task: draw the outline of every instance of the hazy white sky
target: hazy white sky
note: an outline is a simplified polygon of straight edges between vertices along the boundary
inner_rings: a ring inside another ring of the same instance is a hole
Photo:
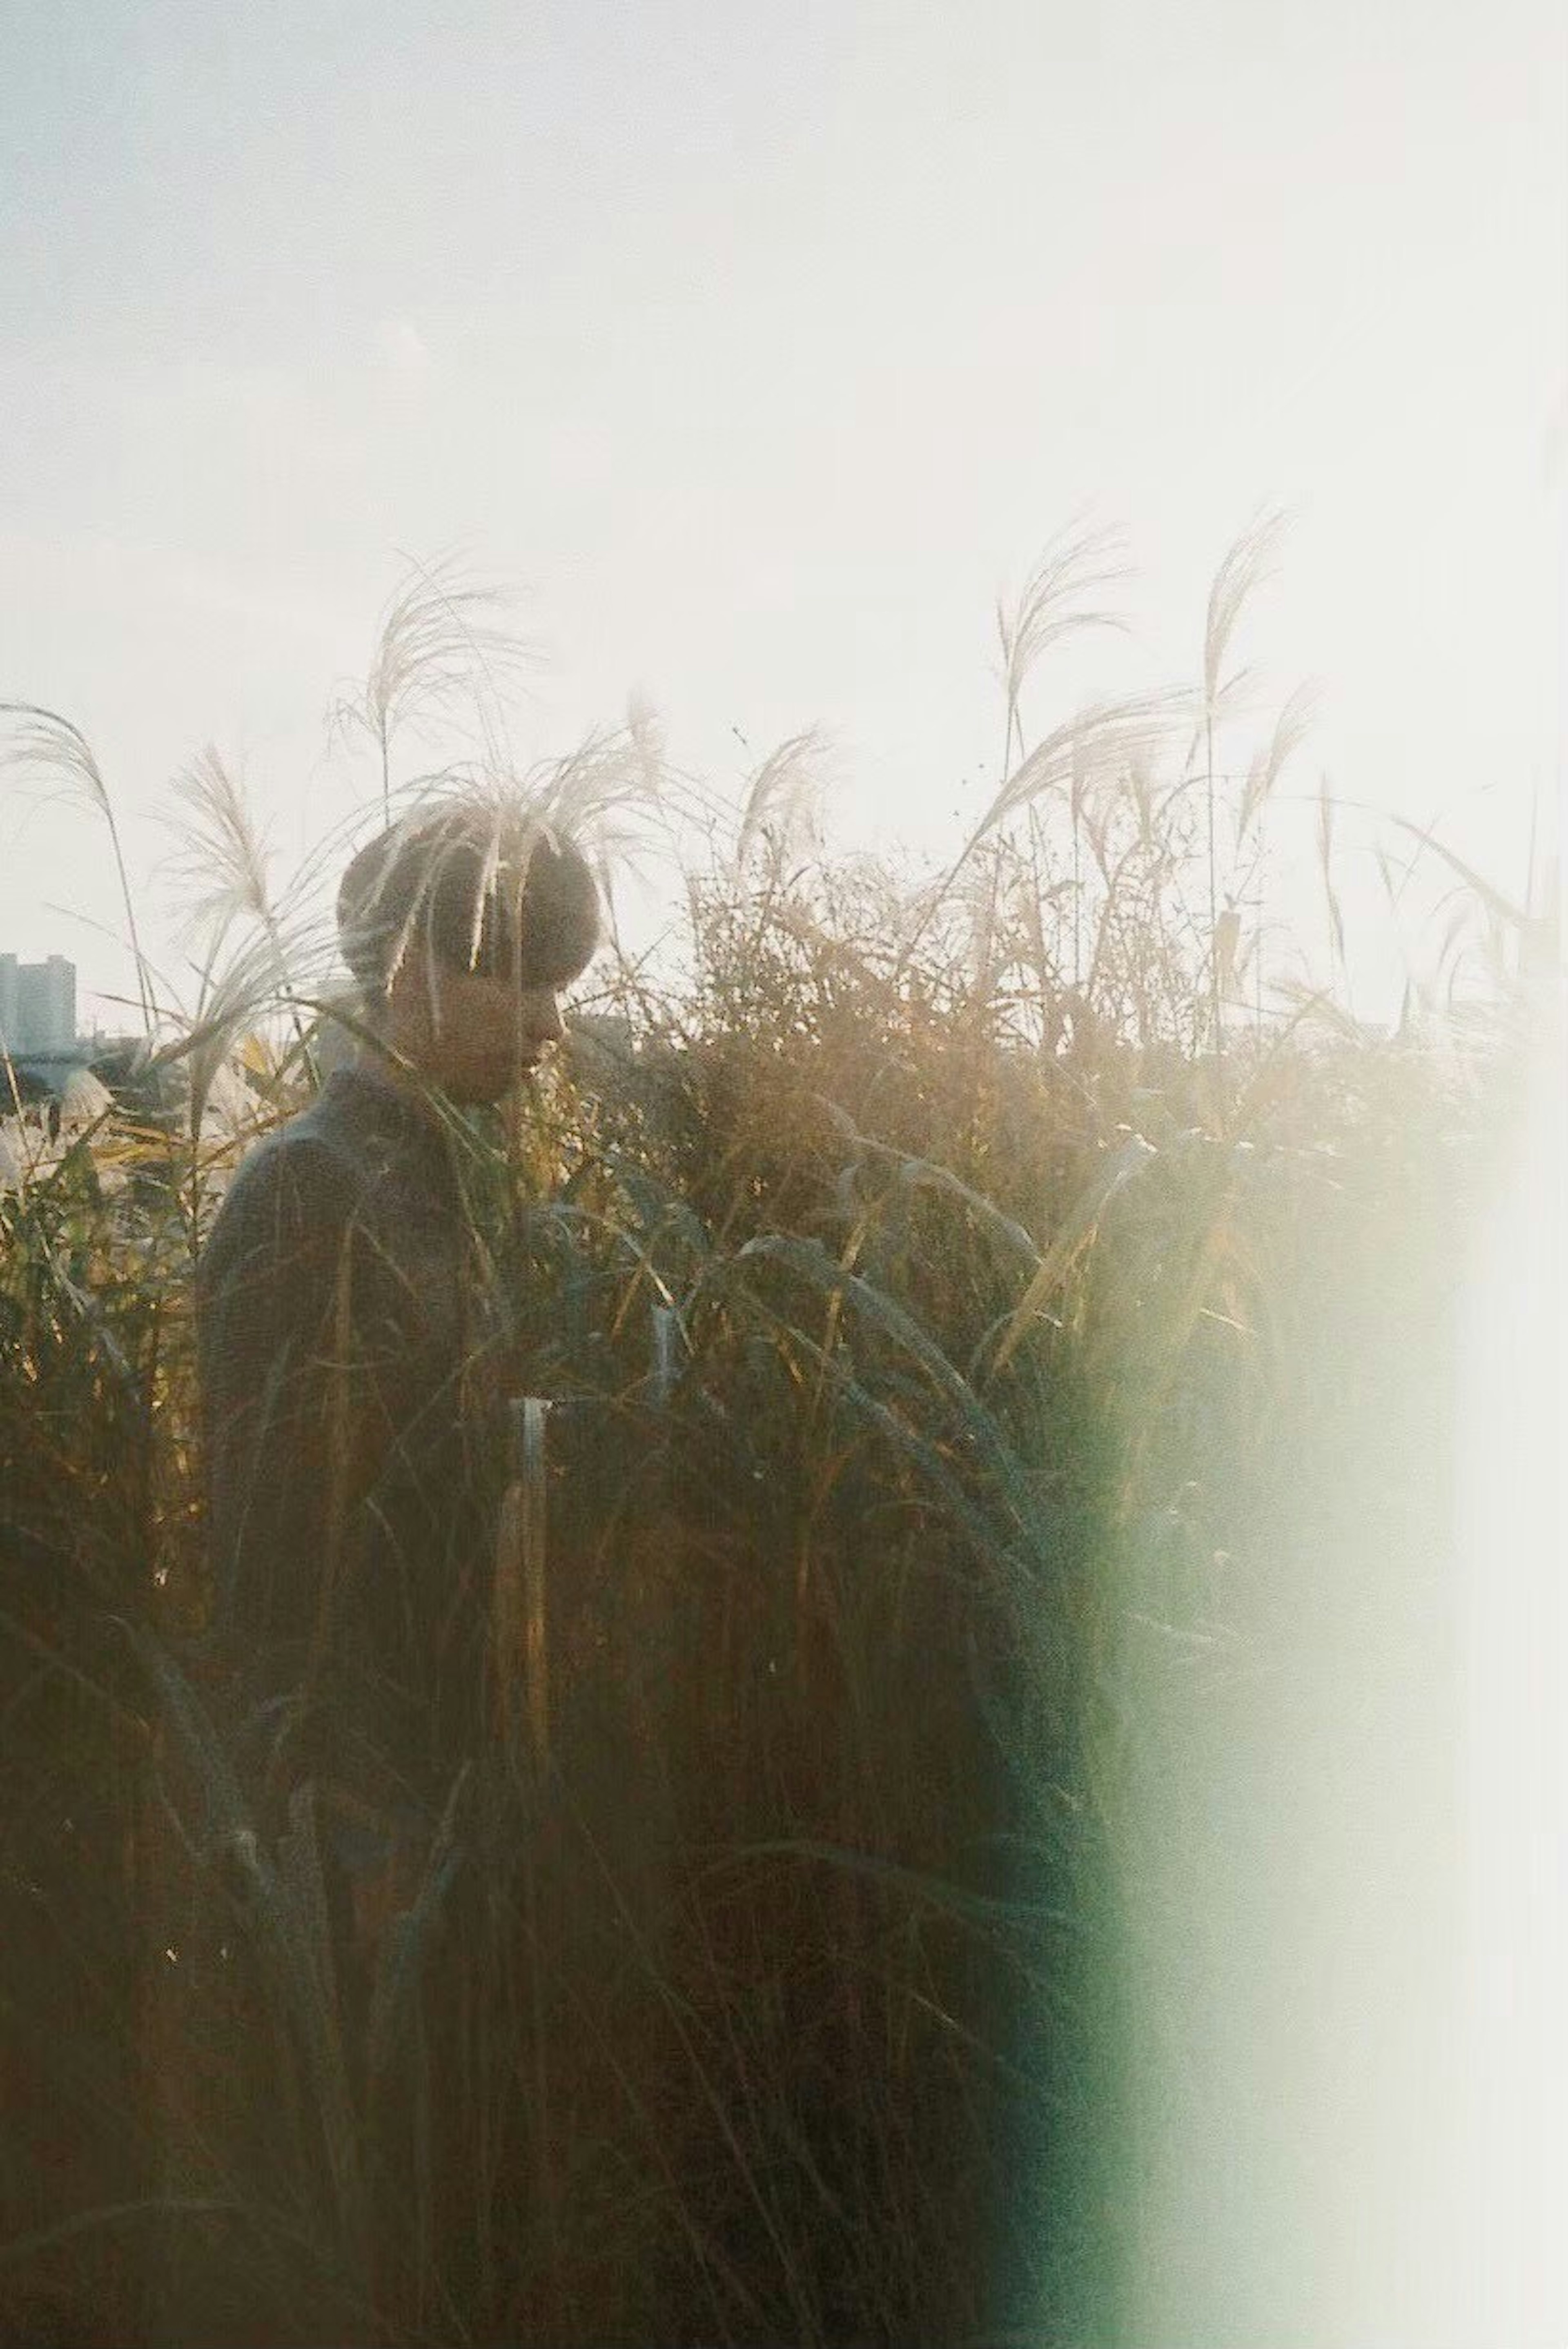
[[[760,8],[720,0],[201,6],[165,0],[12,1],[0,25],[0,696],[48,703],[88,730],[125,812],[130,862],[160,953],[157,809],[177,768],[208,736],[244,761],[286,864],[372,782],[323,759],[321,716],[335,681],[361,667],[401,547],[425,555],[455,543],[530,588],[529,621],[556,656],[515,730],[522,757],[556,750],[645,688],[682,760],[735,789],[744,755],[815,721],[838,736],[841,836],[951,843],[995,776],[1000,729],[991,616],[994,596],[1075,512],[1125,524],[1139,567],[1133,639],[1040,680],[1039,730],[1089,683],[1145,687],[1195,671],[1213,565],[1260,506],[1294,513],[1284,571],[1253,614],[1245,646],[1279,680],[1323,679],[1323,717],[1298,778],[1426,818],[1451,809],[1446,837],[1519,886],[1529,791],[1556,791],[1568,319],[1568,41],[1548,0],[1315,0],[1313,6],[852,0]],[[125,985],[124,956],[50,904],[119,929],[111,876],[87,818],[33,813],[0,778],[0,947],[72,954],[88,988]]]

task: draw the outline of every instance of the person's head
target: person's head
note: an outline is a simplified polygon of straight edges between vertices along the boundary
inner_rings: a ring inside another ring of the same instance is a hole
[[[337,901],[340,949],[361,990],[368,1021],[389,1048],[456,1102],[474,1103],[498,1101],[562,1034],[559,992],[585,968],[599,941],[600,907],[593,875],[580,851],[524,813],[466,802],[393,826],[358,853],[344,874]]]

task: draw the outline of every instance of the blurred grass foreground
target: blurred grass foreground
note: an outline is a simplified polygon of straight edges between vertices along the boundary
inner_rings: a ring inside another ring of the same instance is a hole
[[[1001,788],[950,871],[924,885],[814,845],[812,740],[784,746],[688,872],[681,950],[657,970],[618,951],[596,968],[562,1061],[516,1113],[456,1129],[467,1214],[527,1356],[514,1709],[463,1764],[421,1882],[385,1944],[365,2046],[348,2029],[311,1787],[264,1834],[228,1690],[211,1667],[193,1391],[192,1271],[223,1185],[251,1139],[305,1102],[344,1039],[307,917],[325,864],[277,895],[243,793],[213,751],[183,777],[174,805],[202,978],[183,1009],[140,957],[147,1041],[47,1121],[0,1071],[0,2338],[37,2343],[1100,2344],[1143,2349],[1557,2337],[1534,2257],[1552,2120],[1511,1954],[1528,1942],[1547,2013],[1563,1779],[1560,1600],[1549,1580],[1556,1127],[1531,1089],[1561,1033],[1554,926],[1462,874],[1441,968],[1388,1030],[1359,1025],[1336,990],[1273,985],[1253,888],[1301,702],[1240,754],[1230,643],[1266,548],[1251,538],[1218,578],[1195,691],[1099,704],[1029,744],[1025,689],[1060,635],[1104,618],[1105,546],[1062,542],[1002,621],[1007,756]],[[496,694],[508,667],[498,606],[441,572],[420,574],[389,610],[367,683],[337,713],[373,751],[378,824],[408,742]],[[644,718],[526,783],[602,849],[686,791]],[[91,749],[64,719],[18,704],[5,717],[12,771],[73,788],[113,828],[113,800]],[[1345,957],[1327,797],[1316,814],[1327,934]],[[1546,2132],[1509,2184],[1521,2113]]]

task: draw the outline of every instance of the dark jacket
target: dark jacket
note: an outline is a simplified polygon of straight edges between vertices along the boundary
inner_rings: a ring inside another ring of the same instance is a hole
[[[203,1254],[198,1281],[199,1344],[217,1647],[234,1668],[275,1761],[281,1739],[296,1773],[306,1768],[377,1802],[432,1796],[472,1732],[481,1698],[496,1499],[504,1469],[503,1413],[468,1252],[461,1196],[449,1139],[425,1112],[373,1073],[338,1071],[312,1107],[266,1139],[241,1165]]]

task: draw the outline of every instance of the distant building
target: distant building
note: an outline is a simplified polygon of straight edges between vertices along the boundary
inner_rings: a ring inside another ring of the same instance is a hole
[[[77,1046],[76,969],[70,960],[55,954],[40,964],[20,964],[15,955],[0,954],[0,1048],[14,1058],[47,1058],[73,1054]]]

